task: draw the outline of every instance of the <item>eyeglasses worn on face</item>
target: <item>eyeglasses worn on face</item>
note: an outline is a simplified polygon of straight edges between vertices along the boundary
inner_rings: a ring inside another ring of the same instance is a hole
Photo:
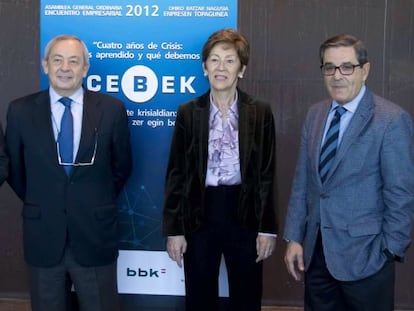
[[[351,75],[353,74],[356,67],[361,67],[362,69],[363,64],[356,64],[356,65],[346,63],[348,64],[342,64],[339,66],[335,66],[331,64],[325,64],[320,66],[322,74],[325,76],[330,76],[334,75],[337,69],[339,69],[339,72],[343,75]]]
[[[93,154],[90,161],[88,162],[71,162],[73,163],[67,162],[63,162],[61,157],[60,150],[59,141],[56,141],[57,149],[58,160],[58,164],[62,166],[72,166],[76,167],[85,166],[90,166],[94,165],[97,149],[97,136],[95,133],[95,138],[94,149]]]

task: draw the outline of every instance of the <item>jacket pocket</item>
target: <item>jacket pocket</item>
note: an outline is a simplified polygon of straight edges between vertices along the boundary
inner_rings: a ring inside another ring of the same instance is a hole
[[[348,225],[348,231],[351,237],[356,237],[370,235],[376,235],[380,233],[381,231],[382,226],[382,222],[378,221],[371,221],[373,222],[360,223],[356,224]]]

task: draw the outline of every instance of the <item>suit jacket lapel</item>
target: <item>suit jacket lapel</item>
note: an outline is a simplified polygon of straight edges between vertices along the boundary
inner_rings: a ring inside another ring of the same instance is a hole
[[[92,93],[86,90],[84,94],[82,125],[81,136],[78,151],[76,158],[76,162],[86,162],[90,160],[91,148],[94,148],[98,133],[98,126],[100,122],[102,116],[102,112],[99,108],[99,96],[92,96]]]
[[[193,117],[194,127],[193,125],[194,148],[197,155],[200,165],[196,165],[199,169],[199,175],[201,183],[204,184],[205,180],[205,176],[207,168],[208,150],[209,121],[209,106],[210,108],[209,91],[199,98],[199,100],[195,103],[195,107],[193,111]]]
[[[57,162],[57,155],[56,142],[53,131],[53,127],[56,126],[57,128],[57,124],[52,124],[52,119],[50,105],[50,99],[48,90],[44,90],[46,91],[40,93],[33,106],[33,114],[32,112],[34,127],[32,127],[38,131],[35,135],[40,144],[39,148],[42,148],[47,156]]]
[[[373,110],[374,104],[373,100],[372,95],[367,89],[363,97],[360,102],[356,111],[346,130],[343,135],[342,140],[337,150],[337,153],[332,164],[330,171],[327,177],[327,180],[333,174],[343,158],[345,157],[350,147],[355,140],[364,130],[373,116]]]
[[[239,143],[240,163],[241,177],[245,176],[247,168],[252,149],[252,145],[254,140],[256,119],[256,106],[251,104],[250,100],[245,93],[239,91],[238,107],[239,115]]]

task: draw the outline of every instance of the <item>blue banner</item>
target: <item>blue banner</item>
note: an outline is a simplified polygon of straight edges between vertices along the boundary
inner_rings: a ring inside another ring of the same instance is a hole
[[[129,280],[149,276],[151,271],[153,277],[161,282],[155,286],[159,288],[170,264],[169,259],[164,257],[165,242],[161,235],[164,181],[171,137],[178,105],[205,92],[208,88],[207,80],[203,75],[201,57],[201,47],[212,32],[222,28],[237,28],[237,0],[227,0],[125,1],[108,0],[104,1],[93,1],[41,0],[41,55],[47,42],[58,34],[72,34],[80,37],[89,48],[91,66],[83,85],[89,89],[110,94],[123,100],[129,117],[133,155],[133,172],[120,198],[120,208],[119,212],[120,230],[120,266],[117,277]],[[157,267],[151,266],[155,259],[145,263],[149,266],[145,268],[130,265],[129,256],[140,256],[145,259],[145,251],[151,251],[161,259]],[[144,290],[133,290],[134,282],[124,288],[119,284],[120,292],[149,293]],[[41,82],[43,88],[48,87],[48,78],[42,74]],[[160,294],[177,294],[177,292],[167,289]],[[132,255],[132,250],[140,250]],[[154,283],[147,286],[154,287]]]

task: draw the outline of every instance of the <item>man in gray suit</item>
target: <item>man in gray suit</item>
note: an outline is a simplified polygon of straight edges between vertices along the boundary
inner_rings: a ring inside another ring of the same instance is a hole
[[[297,280],[301,280],[301,273],[305,273],[305,310],[328,311],[361,310],[389,311],[394,310],[395,261],[402,261],[410,242],[410,233],[414,207],[414,164],[413,125],[409,114],[393,103],[370,92],[365,84],[370,68],[365,47],[359,39],[345,33],[326,40],[320,47],[321,70],[331,99],[317,104],[310,108],[302,132],[299,157],[286,220],[284,239],[288,242],[285,257],[288,272]]]

